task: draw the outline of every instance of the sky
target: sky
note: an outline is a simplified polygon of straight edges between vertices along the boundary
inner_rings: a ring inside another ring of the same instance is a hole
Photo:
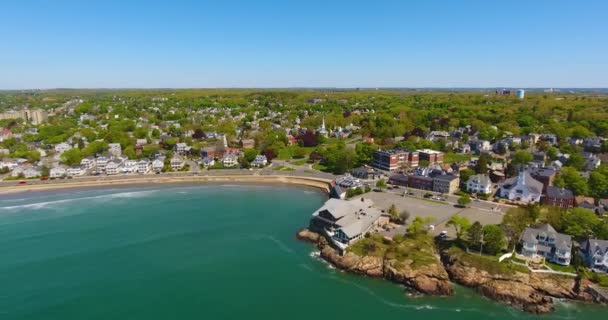
[[[313,87],[373,88],[378,87],[596,87],[608,88],[608,1],[519,0],[509,1],[465,0],[372,0],[366,1],[348,0],[222,0],[174,1],[136,0],[1,0],[0,5],[0,89],[69,88],[209,88],[246,87],[250,88]]]

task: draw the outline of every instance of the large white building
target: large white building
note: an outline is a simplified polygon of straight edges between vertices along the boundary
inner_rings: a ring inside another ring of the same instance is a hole
[[[533,178],[527,170],[521,170],[517,176],[506,180],[501,187],[499,192],[499,196],[510,200],[528,203],[536,203],[540,201],[543,188],[543,184]]]

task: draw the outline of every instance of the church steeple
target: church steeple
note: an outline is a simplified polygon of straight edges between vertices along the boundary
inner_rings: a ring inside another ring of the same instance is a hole
[[[322,130],[326,130],[325,123],[324,115],[323,113],[322,124],[322,128],[321,126]]]

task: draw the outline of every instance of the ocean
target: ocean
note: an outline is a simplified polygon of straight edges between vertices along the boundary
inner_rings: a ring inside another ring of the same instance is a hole
[[[498,320],[539,318],[483,298],[468,288],[456,287],[456,296],[444,298],[411,296],[404,287],[382,280],[361,277],[336,270],[320,259],[313,246],[296,240],[295,233],[307,225],[310,214],[326,200],[326,196],[314,190],[282,186],[201,185],[197,186],[132,187],[90,190],[66,190],[0,196],[0,319],[337,319],[451,319],[489,319]],[[556,313],[540,317],[544,319],[605,319],[608,307],[562,302]]]

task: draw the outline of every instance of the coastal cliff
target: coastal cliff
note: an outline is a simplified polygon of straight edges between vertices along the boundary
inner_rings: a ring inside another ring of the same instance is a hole
[[[513,307],[530,313],[543,314],[552,312],[555,308],[555,299],[563,299],[590,302],[594,301],[588,282],[578,278],[542,273],[533,273],[522,267],[466,253],[455,247],[441,251],[440,260],[435,254],[435,246],[431,243],[433,250],[424,255],[419,255],[415,258],[397,259],[394,249],[399,247],[392,243],[383,250],[377,250],[365,255],[347,251],[343,256],[330,246],[326,238],[306,228],[297,233],[298,239],[308,241],[316,245],[322,258],[338,268],[346,271],[371,277],[382,278],[404,285],[424,294],[437,295],[449,295],[453,293],[452,282],[475,289],[487,298],[507,304]],[[421,248],[406,248],[419,253]],[[423,260],[422,264],[414,260]]]
[[[554,308],[554,298],[585,301],[593,301],[592,297],[589,293],[587,285],[575,278],[557,275],[528,272],[502,264],[488,262],[480,267],[479,261],[475,261],[460,250],[444,250],[442,254],[442,260],[451,280],[459,284],[476,289],[483,295],[493,300],[499,301],[528,312],[539,314],[552,312]]]
[[[430,252],[424,265],[419,265],[412,259],[399,257],[388,247],[380,254],[360,255],[348,250],[344,255],[340,255],[334,248],[330,246],[325,237],[321,236],[317,233],[305,229],[298,232],[297,236],[299,239],[308,241],[314,243],[320,251],[321,257],[335,266],[340,269],[350,272],[377,278],[384,278],[391,281],[402,284],[421,293],[433,295],[452,295],[453,289],[448,274],[441,264],[440,260],[435,252]]]

